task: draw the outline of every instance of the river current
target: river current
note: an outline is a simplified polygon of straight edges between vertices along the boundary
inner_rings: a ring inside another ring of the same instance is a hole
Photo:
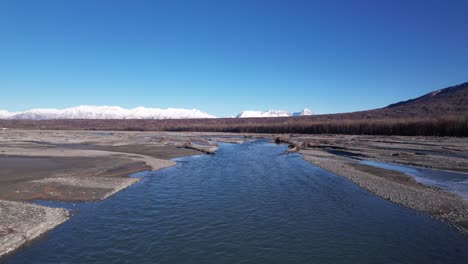
[[[222,144],[217,154],[179,158],[176,166],[158,171],[138,173],[133,177],[143,177],[140,182],[103,201],[92,203],[55,203],[39,202],[46,205],[70,208],[74,214],[71,219],[7,259],[7,263],[247,263],[456,263],[468,263],[468,239],[446,224],[432,218],[395,204],[367,192],[348,180],[306,162],[298,154],[282,155],[287,148],[260,140],[241,144]]]

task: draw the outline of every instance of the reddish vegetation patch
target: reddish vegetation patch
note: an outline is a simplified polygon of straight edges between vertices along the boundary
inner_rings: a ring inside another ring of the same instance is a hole
[[[12,185],[11,191],[0,193],[0,199],[11,200],[29,201],[34,200],[43,200],[66,201],[96,201],[102,199],[108,193],[112,191],[112,189],[102,188],[94,188],[74,186],[65,185],[57,183],[47,183],[27,182],[13,186]]]

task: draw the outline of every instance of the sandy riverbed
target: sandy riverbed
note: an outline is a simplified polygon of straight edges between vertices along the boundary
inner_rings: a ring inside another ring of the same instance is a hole
[[[0,138],[0,256],[9,252],[63,222],[69,217],[66,210],[49,208],[17,201],[49,200],[60,201],[92,201],[104,199],[138,181],[138,179],[128,177],[129,174],[145,170],[156,170],[174,165],[172,158],[214,152],[217,148],[216,142],[240,143],[258,137],[272,138],[276,135],[260,134],[251,134],[244,138],[242,134],[158,132],[122,132],[1,130]],[[396,137],[328,135],[286,135],[288,143],[296,146],[305,159],[338,175],[346,177],[369,191],[394,202],[430,214],[453,224],[463,231],[468,230],[468,205],[466,200],[442,190],[417,183],[405,174],[358,164],[356,158],[388,162],[462,172],[468,172],[468,140],[461,138]],[[25,235],[25,230],[35,230],[33,235]]]
[[[157,170],[175,165],[175,161],[169,160],[177,157],[215,152],[217,148],[216,142],[242,143],[243,139],[237,135],[202,134],[197,133],[115,132],[64,131],[1,130],[0,135],[0,257],[65,221],[68,217],[66,210],[50,208],[16,201],[50,200],[55,201],[94,201],[104,199],[140,180],[128,177],[129,174],[145,170]],[[25,230],[34,230],[27,234]]]

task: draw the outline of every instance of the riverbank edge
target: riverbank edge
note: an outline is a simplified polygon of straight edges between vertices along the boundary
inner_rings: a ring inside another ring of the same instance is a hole
[[[45,220],[28,230],[18,232],[18,230],[13,230],[17,232],[9,234],[0,241],[0,261],[4,258],[10,256],[27,244],[41,237],[61,224],[70,219],[70,211],[63,208],[56,208],[39,205],[33,203],[13,201],[4,200],[0,200],[0,205],[13,207],[15,211],[27,210],[28,208],[35,208],[36,210],[40,210],[45,213]],[[103,197],[101,199],[90,202],[95,202],[104,200],[140,181],[140,178],[131,178],[130,175],[147,170],[144,169],[130,172],[125,178],[125,183],[117,186]],[[165,165],[158,164],[157,166],[153,165],[151,171],[156,171],[177,165],[177,162],[172,160],[165,160]]]
[[[114,177],[107,176],[103,177],[62,177],[48,178],[32,181],[46,184],[68,184],[76,187],[84,184],[88,187],[95,187],[102,181],[106,182],[105,188],[108,192],[96,199],[87,198],[75,200],[70,200],[62,197],[54,200],[56,201],[71,202],[95,202],[104,200],[118,192],[129,187],[142,179],[140,178],[133,178],[129,175],[144,171],[156,171],[177,165],[177,162],[172,159],[163,159],[131,152],[93,150],[93,149],[72,149],[49,150],[50,153],[44,153],[44,148],[37,153],[21,149],[17,149],[4,147],[1,154],[7,153],[11,156],[20,157],[41,157],[45,158],[68,157],[106,157],[127,158],[136,162],[144,162],[146,165],[130,171],[122,168],[113,172]],[[22,247],[44,235],[59,225],[65,222],[70,218],[70,214],[69,210],[62,208],[55,208],[39,205],[27,201],[8,200],[0,199],[0,211],[8,212],[10,218],[10,222],[16,223],[14,218],[19,216],[20,220],[24,220],[23,226],[27,226],[30,231],[23,231],[18,230],[17,225],[12,228],[5,226],[0,231],[4,236],[0,238],[0,263],[4,259],[12,255]],[[196,150],[198,154],[177,155],[177,158],[187,157],[195,155],[215,154],[218,149],[217,145],[202,145],[196,144],[191,149]],[[24,217],[25,207],[36,208],[35,215],[31,217]],[[227,139],[213,137],[215,142],[223,142]],[[245,142],[242,140],[228,141],[231,143],[235,143],[239,144]],[[38,218],[41,217],[40,221],[32,221],[33,218]]]
[[[426,185],[429,188],[420,188],[396,182],[365,172],[360,171],[352,167],[349,162],[338,158],[333,158],[327,157],[327,159],[311,156],[300,152],[303,159],[317,166],[333,173],[339,176],[347,178],[359,186],[372,193],[380,197],[405,207],[424,213],[428,213],[433,217],[449,224],[459,231],[464,235],[468,236],[468,202],[459,196],[437,188],[433,188]]]
[[[0,206],[5,207],[13,207],[13,210],[30,211],[36,210],[44,214],[44,220],[37,224],[26,229],[16,230],[7,230],[11,233],[2,238],[0,246],[0,259],[12,254],[17,250],[34,240],[37,239],[64,222],[70,218],[69,210],[62,208],[54,208],[31,203],[11,201],[0,200]]]

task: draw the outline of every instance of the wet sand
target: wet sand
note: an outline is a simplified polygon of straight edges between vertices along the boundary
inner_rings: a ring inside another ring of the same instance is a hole
[[[11,252],[16,248],[48,231],[68,218],[67,211],[14,201],[50,200],[55,201],[95,201],[104,199],[138,181],[138,178],[129,178],[129,174],[147,170],[156,170],[175,165],[173,158],[214,152],[217,148],[216,141],[233,141],[228,134],[212,141],[209,134],[192,133],[122,132],[64,131],[2,130],[0,134],[0,256]],[[26,229],[35,231],[31,234],[24,233]],[[235,139],[236,143],[241,143],[242,139]]]
[[[123,159],[118,159],[102,158],[98,159],[89,157],[22,157],[0,156],[0,199],[16,200],[55,199],[49,195],[51,191],[46,192],[44,185],[41,191],[40,185],[35,183],[47,178],[63,177],[72,178],[76,177],[93,176],[101,172],[100,177],[112,177],[117,178],[126,176],[130,173],[152,169],[143,162],[128,161]],[[58,188],[55,193],[61,192],[64,195],[57,195],[57,199],[65,201],[81,200],[86,201],[85,197],[78,199],[71,193],[66,190],[66,186],[61,186],[65,189]]]
[[[94,201],[104,199],[138,181],[136,178],[128,178],[129,174],[145,170],[156,170],[174,165],[173,158],[214,152],[217,148],[217,142],[239,143],[257,138],[276,138],[273,134],[196,133],[182,132],[113,132],[69,131],[0,130],[0,257],[66,220],[68,216],[66,210],[58,211],[42,206],[34,205],[17,201],[49,200],[56,201]],[[440,219],[447,221],[463,231],[468,230],[468,203],[460,197],[442,190],[415,182],[411,177],[401,173],[359,164],[359,159],[372,160],[462,172],[468,172],[468,140],[461,138],[398,137],[331,135],[282,135],[282,142],[290,144],[292,151],[299,151],[305,159],[336,174],[347,178],[364,188],[388,200],[419,211],[428,213]],[[25,227],[37,231],[34,235],[28,236],[24,235]]]
[[[80,131],[42,131],[20,130],[3,130],[0,136],[0,199],[13,200],[29,200],[42,199],[66,201],[89,201],[101,199],[127,183],[129,174],[145,170],[157,170],[176,164],[169,159],[183,156],[196,155],[215,151],[217,147],[215,142],[208,141],[198,133],[186,133],[102,132]],[[71,178],[54,187],[52,184],[44,184],[44,178]],[[94,180],[100,188],[93,188],[80,184],[80,178],[89,181]],[[113,178],[104,183],[100,178]],[[191,144],[190,149],[183,146]]]

